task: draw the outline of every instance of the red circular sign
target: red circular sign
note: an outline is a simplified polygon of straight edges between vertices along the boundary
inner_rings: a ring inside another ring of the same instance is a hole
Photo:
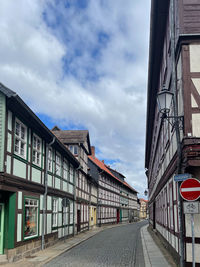
[[[192,201],[197,200],[200,196],[200,181],[194,178],[189,178],[181,183],[180,189],[180,193],[183,199],[187,200],[188,201]]]

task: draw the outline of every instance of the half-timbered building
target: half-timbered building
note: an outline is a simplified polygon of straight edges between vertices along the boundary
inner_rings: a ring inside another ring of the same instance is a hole
[[[76,182],[76,196],[75,194],[76,202],[76,213],[75,217],[76,225],[76,229],[78,233],[82,231],[89,230],[89,224],[90,202],[90,178],[88,175],[88,155],[91,155],[91,151],[89,133],[87,130],[61,130],[56,126],[51,130],[59,140],[67,147],[80,163],[80,167],[78,171]]]
[[[16,93],[0,84],[0,212],[0,254],[6,254],[9,261],[14,261],[30,254],[53,243],[59,238],[68,236],[73,234],[74,230],[74,194],[75,188],[74,184],[75,176],[75,170],[79,167],[79,163],[71,153],[51,132],[31,110]],[[62,206],[63,199],[67,199],[68,205]]]
[[[118,172],[113,169],[111,173],[111,168],[107,166],[104,162],[99,160],[95,155],[95,150],[92,146],[92,154],[89,158],[89,162],[90,174],[96,180],[98,184],[98,212],[97,216],[98,220],[98,225],[110,223],[116,223],[128,221],[133,221],[134,214],[137,214],[137,193],[129,184],[124,181],[124,176]],[[116,173],[116,177],[113,173]],[[117,177],[119,175],[121,179]],[[130,199],[130,205],[128,204]]]
[[[187,266],[192,266],[192,245],[190,215],[184,213],[180,221],[178,215],[179,197],[178,185],[174,180],[174,176],[177,172],[177,164],[180,159],[179,167],[182,173],[189,173],[200,181],[200,69],[200,1],[196,0],[170,0],[164,1],[152,0],[151,11],[151,20],[150,43],[149,58],[147,119],[146,140],[146,153],[145,164],[148,181],[149,195],[149,208],[150,222],[153,228],[157,230],[165,241],[171,251],[177,258],[181,255],[180,236],[180,222],[182,222],[183,230],[184,261]],[[180,122],[180,132],[181,154],[177,153],[177,138],[173,119],[161,119],[156,101],[156,94],[162,90],[163,86],[169,91],[174,93],[177,115],[174,111],[172,103],[169,116],[183,116],[183,126]],[[200,214],[194,214],[195,236],[195,254],[196,266],[200,266],[200,230],[199,226],[200,218]]]

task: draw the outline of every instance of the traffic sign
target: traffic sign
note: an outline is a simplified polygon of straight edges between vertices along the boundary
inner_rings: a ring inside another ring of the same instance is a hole
[[[174,181],[176,182],[183,181],[189,178],[192,178],[192,174],[186,173],[182,174],[178,174],[174,176]]]
[[[199,202],[195,201],[196,202],[190,202],[184,201],[183,203],[184,213],[187,214],[198,214],[199,212]]]
[[[183,199],[187,200],[188,201],[193,201],[197,200],[200,196],[200,181],[194,178],[189,178],[181,183],[180,189],[180,193]]]

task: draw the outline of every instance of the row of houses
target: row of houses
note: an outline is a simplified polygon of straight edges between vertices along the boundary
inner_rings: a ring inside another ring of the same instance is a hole
[[[149,211],[150,225],[156,231],[165,245],[177,261],[182,266],[200,266],[200,213],[194,214],[194,234],[195,238],[193,246],[190,214],[183,210],[183,201],[180,197],[180,183],[175,178],[176,174],[186,174],[200,181],[200,63],[200,1],[188,0],[169,0],[163,1],[151,0],[151,18],[148,83],[147,106],[146,151],[145,164],[148,183],[149,203]],[[172,101],[163,110],[163,115],[161,115],[157,101],[157,96],[163,92],[173,95]],[[196,204],[199,205],[200,201],[196,199]]]
[[[68,237],[97,226],[110,223],[131,222],[138,219],[138,206],[137,191],[128,184],[122,174],[111,168],[97,158],[95,154],[95,148],[90,145],[89,131],[83,130],[63,131],[56,126],[50,131],[16,93],[0,84],[0,254],[5,255],[9,261],[14,261],[55,243],[59,239]]]

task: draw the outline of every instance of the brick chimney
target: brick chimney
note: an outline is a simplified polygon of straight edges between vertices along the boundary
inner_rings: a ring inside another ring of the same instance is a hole
[[[95,146],[91,146],[92,157],[95,157]]]

